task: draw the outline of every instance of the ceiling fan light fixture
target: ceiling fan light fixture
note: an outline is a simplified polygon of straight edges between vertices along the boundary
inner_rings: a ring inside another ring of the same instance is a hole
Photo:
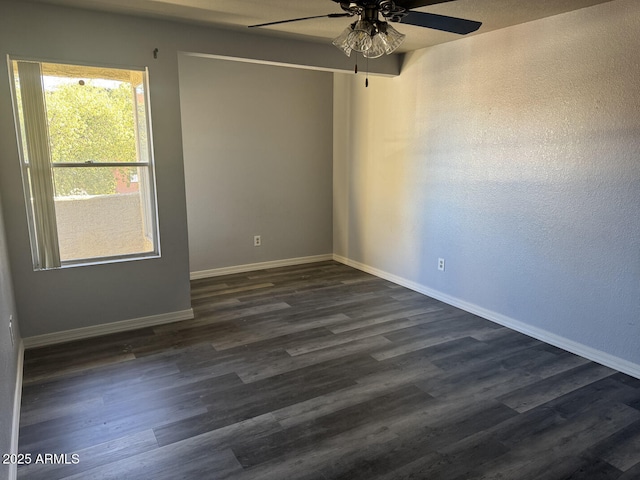
[[[345,55],[350,56],[352,51],[360,52],[367,58],[377,58],[385,54],[391,54],[402,44],[406,36],[398,31],[386,22],[377,20],[372,21],[367,19],[361,19],[351,24],[337,37],[331,43],[342,51]]]
[[[377,36],[381,36],[381,40],[384,44],[385,52],[386,54],[390,54],[394,52],[403,42],[407,35],[402,34],[389,24],[384,21],[384,26],[381,30],[381,33]]]
[[[370,49],[372,45],[372,37],[375,32],[373,25],[367,20],[358,20],[352,30],[347,37],[347,42],[352,50],[363,53]]]
[[[355,22],[349,26],[337,37],[331,43],[346,54],[349,58],[352,51],[352,47],[350,45],[348,41],[349,34],[352,33],[353,29],[355,25]]]
[[[376,58],[380,57],[386,53],[385,43],[380,33],[376,33],[373,37],[371,37],[372,42],[370,48],[362,53],[365,58]]]

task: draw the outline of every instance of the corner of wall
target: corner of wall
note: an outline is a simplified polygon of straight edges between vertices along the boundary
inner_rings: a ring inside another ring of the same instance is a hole
[[[582,357],[639,379],[640,379],[640,365],[603,351],[591,347],[526,323],[461,299],[451,296],[418,283],[342,256],[334,254],[333,260],[405,287],[498,324],[546,343],[557,347]]]
[[[22,339],[20,339],[18,350],[18,355],[16,369],[16,378],[14,394],[12,422],[10,454],[17,454],[18,450],[20,415],[22,392],[24,358],[24,343]],[[9,468],[9,480],[17,480],[17,464],[12,464]]]
[[[170,312],[125,320],[68,330],[33,336],[25,337],[23,342],[26,349],[58,344],[78,340],[96,337],[111,334],[186,320],[194,319],[194,309],[190,308],[185,310]]]

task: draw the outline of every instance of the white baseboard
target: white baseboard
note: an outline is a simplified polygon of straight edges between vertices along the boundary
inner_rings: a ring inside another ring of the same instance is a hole
[[[336,254],[332,257],[336,261],[410,289],[466,311],[534,338],[603,365],[640,379],[640,365],[547,331],[533,326],[452,296],[384,271],[347,258]]]
[[[319,255],[286,259],[234,266],[191,272],[190,279],[193,280],[219,276],[274,268],[312,263],[331,260],[335,257],[331,254]]]
[[[22,389],[23,377],[24,355],[24,343],[22,339],[19,345],[16,372],[16,378],[14,396],[11,443],[10,448],[10,454],[18,454],[18,448],[19,432]],[[17,464],[14,463],[9,465],[9,480],[17,480]]]
[[[93,326],[34,336],[24,338],[24,348],[26,349],[56,344],[82,339],[104,335],[153,326],[185,320],[194,318],[194,313],[192,308],[185,310],[154,315],[115,322]]]

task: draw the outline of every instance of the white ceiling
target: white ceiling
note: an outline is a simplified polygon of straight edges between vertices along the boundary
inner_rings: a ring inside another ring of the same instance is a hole
[[[331,0],[29,0],[32,1],[151,17],[170,19],[225,28],[231,28],[258,35],[275,35],[312,41],[329,42],[335,37],[352,21],[348,18],[317,19],[248,30],[248,25],[295,18],[341,12],[339,5]],[[607,2],[613,0],[458,0],[417,10],[479,21],[484,23],[474,35]],[[401,25],[395,27],[408,36],[400,51],[409,51],[458,39],[460,35],[407,25]]]

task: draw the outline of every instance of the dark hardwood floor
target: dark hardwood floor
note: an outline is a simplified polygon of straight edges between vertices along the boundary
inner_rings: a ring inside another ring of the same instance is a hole
[[[194,320],[26,351],[20,435],[20,453],[78,454],[79,464],[35,464],[19,467],[19,480],[93,479],[160,480],[191,479],[427,479],[432,480],[495,479],[516,480],[539,479],[640,479],[640,381],[401,287],[332,261],[193,281]]]

